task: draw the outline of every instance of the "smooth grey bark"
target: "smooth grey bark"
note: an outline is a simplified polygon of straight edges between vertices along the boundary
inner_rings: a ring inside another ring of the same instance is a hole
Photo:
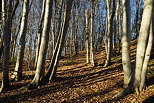
[[[130,34],[131,36],[130,27],[131,29],[130,25],[131,19],[131,15],[130,10],[131,12],[130,5],[130,0],[122,0],[122,4],[123,16],[122,29],[123,27],[122,37],[122,41],[121,39],[122,45],[122,60],[124,75],[124,88],[127,87],[130,82],[132,74],[131,64],[130,55]]]
[[[46,0],[43,0],[42,10],[41,15],[40,21],[39,24],[37,38],[37,43],[36,50],[35,59],[34,68],[36,68],[38,59],[40,46],[42,34],[42,28],[43,22],[45,11],[45,4]]]
[[[139,90],[142,91],[144,88],[145,90],[145,83],[146,73],[148,65],[150,58],[151,51],[153,43],[153,33],[151,32],[153,32],[152,28],[152,24],[151,22],[150,28],[150,32],[147,46],[145,53],[145,56],[142,69],[141,76],[141,81]]]
[[[28,12],[29,6],[29,0],[24,0],[23,3],[22,16],[20,28],[20,35],[19,46],[18,51],[16,64],[14,73],[13,74],[11,77],[11,82],[13,80],[18,81],[22,76],[22,71],[23,59],[24,55],[25,43],[25,39],[27,27]]]
[[[51,20],[52,14],[51,15],[52,8],[53,0],[46,0],[45,13],[44,20],[44,24],[42,34],[40,47],[39,52],[38,60],[36,70],[35,75],[32,81],[27,87],[28,89],[39,88],[40,84],[40,80],[42,75],[41,75],[43,71],[44,74],[45,66],[45,61],[47,52],[49,37],[50,28],[51,24]]]
[[[73,0],[68,0],[64,3],[66,3],[64,9],[64,20],[61,27],[61,31],[59,32],[59,36],[57,41],[56,44],[54,51],[54,54],[53,55],[50,63],[48,72],[46,74],[45,78],[41,80],[43,81],[41,82],[46,82],[51,81],[54,76],[55,78],[57,67],[58,62],[61,55],[62,49],[64,45],[64,41],[67,34],[68,26],[69,28],[70,15],[72,7],[72,4]]]
[[[122,34],[122,41],[121,39],[122,45],[122,60],[124,75],[124,89],[119,93],[114,96],[117,97],[122,97],[130,93],[131,91],[132,93],[134,78],[133,79],[134,74],[133,76],[134,73],[132,72],[134,72],[131,67],[130,51],[130,33],[131,35],[130,29],[131,15],[130,10],[131,12],[130,5],[130,0],[122,0],[122,8],[123,14],[122,18],[123,16],[122,27],[123,28],[122,31],[123,29]]]
[[[106,49],[107,48],[106,52],[107,50],[107,55],[104,67],[105,67],[111,64],[112,50],[113,48],[112,47],[113,41],[112,43],[113,30],[114,24],[113,26],[114,22],[114,19],[116,7],[116,1],[115,0],[111,1],[113,2],[112,14],[110,15],[110,5],[109,7],[111,0],[110,2],[107,0],[107,9],[109,9],[109,10],[106,11],[108,12],[107,15],[108,20],[107,18],[108,23],[107,38],[107,43],[106,47],[107,45]]]
[[[142,74],[142,71],[144,71],[143,69],[143,65],[145,58],[146,51],[147,47],[147,42],[149,37],[150,25],[152,18],[152,12],[153,4],[153,0],[145,0],[144,3],[144,8],[143,12],[141,25],[140,29],[140,33],[139,34],[137,48],[136,57],[136,61],[135,76],[135,82],[134,87],[135,85],[135,90],[138,94],[143,88],[144,87],[140,87]]]
[[[95,65],[94,60],[93,47],[93,33],[94,19],[94,7],[95,5],[93,0],[91,2],[92,8],[91,13],[91,17],[90,22],[91,20],[90,28],[89,41],[90,39],[89,43],[90,42],[89,46],[90,50],[90,62],[94,67]]]
[[[89,63],[93,65],[94,67],[95,65],[94,61],[93,48],[93,27],[94,21],[93,23],[94,19],[94,1],[91,1],[92,11],[91,9],[90,18],[90,23],[88,22],[89,18],[88,13],[88,9],[85,10],[86,28],[85,27],[86,35],[86,63]],[[89,23],[90,25],[90,32],[88,29]]]
[[[11,31],[12,21],[11,17],[12,9],[12,0],[8,0],[8,8],[7,8],[6,4],[7,6],[7,2],[4,0],[2,0],[2,15],[3,31],[3,40],[4,40],[3,42],[4,46],[3,53],[3,61],[2,76],[2,85],[0,89],[0,93],[1,92],[9,87],[9,73],[8,75],[9,71],[9,61],[10,47]]]
[[[90,50],[89,43],[90,45],[89,41],[89,37],[88,24],[88,9],[85,9],[85,17],[86,25],[85,29],[86,35],[86,44],[85,42],[86,46],[85,45],[86,49],[86,63],[90,63],[90,52],[89,48]]]

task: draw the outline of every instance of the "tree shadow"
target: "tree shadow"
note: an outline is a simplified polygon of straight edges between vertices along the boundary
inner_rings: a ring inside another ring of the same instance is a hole
[[[80,75],[80,74],[75,76],[69,77],[57,77],[56,80],[52,81],[54,82],[49,84],[43,85],[40,89],[28,90],[21,90],[19,88],[23,85],[22,84],[15,85],[12,88],[19,89],[19,90],[20,92],[19,94],[15,94],[10,96],[0,97],[0,102],[5,102],[3,101],[10,102],[13,100],[15,101],[13,102],[29,102],[28,98],[33,98],[40,97],[44,95],[53,94],[57,92],[65,90],[69,91],[69,88],[77,88],[82,86],[86,86],[97,83],[98,82],[109,80],[109,79],[113,80],[116,78],[111,76],[117,74],[117,72],[121,71],[122,70],[118,68],[122,65],[118,65],[118,66],[107,69],[108,68],[103,68],[103,71],[102,69],[98,71],[94,72],[89,72],[88,73]],[[81,97],[88,97],[90,98],[101,94],[102,95],[107,93],[113,90],[114,87],[120,83],[118,83],[111,88],[108,88],[108,89],[101,92],[96,93],[87,95],[88,96],[83,96],[76,99],[78,100],[83,98]],[[90,67],[92,68],[84,68],[88,71],[88,69],[90,70],[89,71],[96,71],[93,69],[100,69],[100,67]],[[31,76],[28,78],[26,79],[30,79],[33,77]],[[80,72],[78,71],[74,70],[77,72]],[[77,68],[79,69],[83,68],[81,67],[82,68]],[[23,84],[24,85],[26,85],[27,84]],[[61,73],[63,73],[62,71]],[[84,72],[84,69],[83,70]]]
[[[62,102],[65,103],[74,103],[79,102],[77,103],[84,102],[86,100],[88,100],[94,97],[99,96],[103,96],[103,95],[108,93],[112,91],[114,89],[116,88],[114,87],[118,87],[116,86],[122,82],[123,81],[120,81],[118,82],[113,86],[106,89],[102,91],[93,93],[91,94],[81,96],[74,99],[72,99]],[[112,101],[112,102],[117,100],[115,99],[113,100]],[[107,102],[103,102],[101,103],[105,103]],[[106,101],[107,101],[107,100],[106,99]]]
[[[142,103],[153,103],[154,101],[154,95],[152,96],[151,96],[143,101]]]

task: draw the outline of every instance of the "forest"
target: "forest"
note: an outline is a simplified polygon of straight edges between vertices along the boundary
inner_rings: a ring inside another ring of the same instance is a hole
[[[154,0],[0,0],[0,103],[24,103],[22,102],[31,103],[109,103],[154,103],[154,47],[153,43],[154,33]]]

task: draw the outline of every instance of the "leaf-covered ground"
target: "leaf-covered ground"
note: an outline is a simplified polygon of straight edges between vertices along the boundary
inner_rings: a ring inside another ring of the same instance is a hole
[[[114,99],[113,97],[114,95],[122,90],[123,80],[123,74],[121,60],[121,55],[117,55],[112,58],[112,65],[105,68],[102,65],[105,59],[105,54],[103,50],[104,49],[100,49],[96,51],[95,52],[95,61],[97,62],[97,66],[96,67],[92,67],[91,65],[85,63],[86,58],[85,55],[85,51],[81,52],[77,55],[68,56],[60,60],[60,62],[58,66],[57,77],[57,78],[50,83],[40,86],[42,87],[38,89],[28,90],[22,89],[22,87],[27,85],[30,81],[32,81],[35,71],[34,69],[27,69],[26,64],[24,66],[24,76],[21,81],[17,82],[11,82],[11,86],[10,89],[2,93],[0,93],[0,102],[2,103],[15,102],[46,103],[142,103],[140,102],[147,103],[154,103],[154,68],[154,59],[151,59],[149,64],[147,76],[147,88],[142,92],[138,95],[134,93],[126,96],[124,98],[118,99]],[[134,63],[135,55],[135,46],[132,46],[131,49],[132,53],[131,54],[132,59],[132,63]],[[13,71],[15,65],[10,65],[10,75]],[[0,82],[1,80],[1,70],[0,72]]]

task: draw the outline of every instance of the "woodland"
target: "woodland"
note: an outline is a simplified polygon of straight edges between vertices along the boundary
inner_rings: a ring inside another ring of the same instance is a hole
[[[0,87],[0,103],[21,103],[25,102],[30,103],[106,103],[154,103],[154,47],[153,43],[154,33],[154,0],[0,0]]]

